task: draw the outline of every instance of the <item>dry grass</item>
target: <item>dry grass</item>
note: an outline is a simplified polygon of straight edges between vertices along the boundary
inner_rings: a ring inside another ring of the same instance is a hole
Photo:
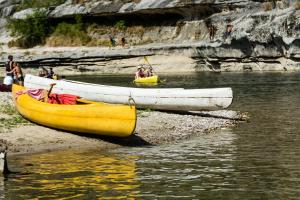
[[[9,48],[14,47],[24,48],[28,48],[32,47],[31,43],[25,39],[21,38],[19,38],[15,40],[10,40],[7,45],[8,45]],[[43,42],[42,44],[44,44]]]
[[[131,35],[139,35],[137,36],[141,37],[143,36],[145,32],[145,28],[142,26],[131,26],[133,27],[128,27],[127,29],[127,33],[129,33]]]
[[[107,47],[111,46],[111,44],[109,40],[107,39],[108,40],[102,39],[94,39],[90,41],[87,45],[88,46],[107,46]]]
[[[273,9],[272,3],[270,2],[264,2],[262,5],[262,9],[265,11],[269,11]]]
[[[300,10],[300,1],[296,2],[294,5],[294,7],[296,10]]]
[[[99,25],[95,24],[91,24],[89,27],[88,25],[87,32],[90,36],[91,35],[97,34],[102,35],[111,33],[115,33],[116,32],[115,28],[114,28],[110,26]]]
[[[89,42],[85,41],[82,41],[82,39],[78,37],[59,36],[58,36],[52,36],[46,39],[46,45],[53,47],[64,46],[84,46]]]
[[[153,43],[153,40],[151,38],[147,38],[135,44],[136,45],[142,45],[146,44]]]
[[[17,40],[10,40],[7,45],[8,45],[9,49],[10,48],[17,46],[18,46],[18,44]]]
[[[108,36],[110,34],[114,36],[116,40],[122,37],[126,37],[126,44],[136,45],[140,45],[144,44],[153,43],[153,39],[147,38],[143,39],[144,34],[147,30],[142,26],[133,26],[127,27],[123,30],[121,30],[115,26],[111,26],[101,25],[95,23],[90,25],[89,25],[85,31],[81,31],[80,34],[73,30],[72,27],[68,29],[69,31],[63,35],[64,32],[60,31],[55,31],[51,36],[46,39],[46,45],[53,47],[62,46],[103,46],[107,47],[112,46]],[[85,38],[89,38],[89,40],[82,40]],[[117,41],[117,45],[121,43]]]
[[[120,33],[125,34],[123,35],[137,36],[141,38],[144,34],[146,30],[145,29],[143,26],[132,26],[125,28],[127,29],[121,30],[114,26],[106,26],[94,24],[92,24],[87,28],[87,32],[89,36],[92,36],[96,35],[97,36],[109,34],[117,35]]]

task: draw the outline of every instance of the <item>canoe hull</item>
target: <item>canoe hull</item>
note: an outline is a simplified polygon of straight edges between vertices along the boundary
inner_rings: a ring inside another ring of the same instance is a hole
[[[164,110],[189,111],[214,110],[227,108],[232,102],[233,96],[231,88],[196,89],[191,89],[175,88],[171,89],[137,88],[123,87],[100,85],[79,82],[47,79],[31,75],[26,75],[25,80],[25,86],[31,88],[42,88],[47,89],[51,83],[57,83],[53,91],[56,93],[65,93],[77,95],[89,100],[120,104],[128,104],[128,100],[131,96],[134,99],[135,103],[138,108],[146,108]]]
[[[158,76],[150,76],[152,77],[139,78],[135,79],[134,82],[135,83],[158,83],[159,79],[158,80]]]
[[[76,105],[68,105],[50,104],[38,101],[32,98],[29,95],[25,94],[18,97],[15,101],[16,108],[21,115],[31,121],[42,125],[57,129],[83,133],[121,137],[125,137],[133,134],[136,124],[136,110],[134,106],[116,105],[111,105],[102,103],[98,103],[86,101],[87,103]],[[24,89],[23,87],[15,85],[13,87],[13,96],[17,92]]]

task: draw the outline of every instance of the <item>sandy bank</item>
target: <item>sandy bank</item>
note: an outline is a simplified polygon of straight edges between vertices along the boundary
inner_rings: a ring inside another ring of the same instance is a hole
[[[88,137],[77,134],[60,131],[33,124],[25,120],[14,111],[10,93],[0,93],[1,118],[0,127],[0,146],[7,145],[11,154],[15,154],[34,153],[72,148],[92,148],[103,149],[116,148],[122,146],[134,146],[153,145],[178,142],[200,134],[204,134],[223,127],[228,127],[232,126],[242,119],[243,115],[237,112],[228,110],[205,112],[182,113],[180,114],[154,111],[138,111],[138,118],[136,130],[133,136],[126,138],[118,138],[91,136]]]

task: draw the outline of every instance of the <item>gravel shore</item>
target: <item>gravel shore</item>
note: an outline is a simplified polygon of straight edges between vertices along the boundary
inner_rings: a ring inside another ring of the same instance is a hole
[[[156,111],[149,111],[139,110],[136,130],[134,135],[127,138],[117,138],[97,136],[90,135],[88,136],[60,131],[34,124],[25,120],[14,110],[11,95],[10,93],[0,93],[0,104],[1,108],[0,117],[0,146],[8,146],[10,153],[17,154],[36,153],[41,152],[58,150],[70,148],[92,148],[103,149],[116,148],[122,146],[133,146],[154,145],[170,143],[174,143],[202,134],[208,133],[214,130],[225,127],[230,127],[241,121],[245,120],[245,115],[234,111],[225,110],[206,112],[195,112],[175,113]]]

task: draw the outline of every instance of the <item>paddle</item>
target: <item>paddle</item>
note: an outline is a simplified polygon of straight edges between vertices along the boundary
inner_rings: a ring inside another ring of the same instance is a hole
[[[146,56],[144,56],[145,61],[147,62],[149,66],[151,66],[154,73],[155,74],[157,74],[154,70],[152,66],[148,60]],[[159,83],[163,83],[166,82],[166,79],[162,80],[159,79]]]
[[[145,61],[149,64],[148,65],[152,67],[152,66],[148,60],[146,56],[144,56]]]
[[[144,56],[144,58],[145,60],[152,69],[153,73],[156,74],[156,73],[153,68],[149,61],[148,60],[146,56]]]

